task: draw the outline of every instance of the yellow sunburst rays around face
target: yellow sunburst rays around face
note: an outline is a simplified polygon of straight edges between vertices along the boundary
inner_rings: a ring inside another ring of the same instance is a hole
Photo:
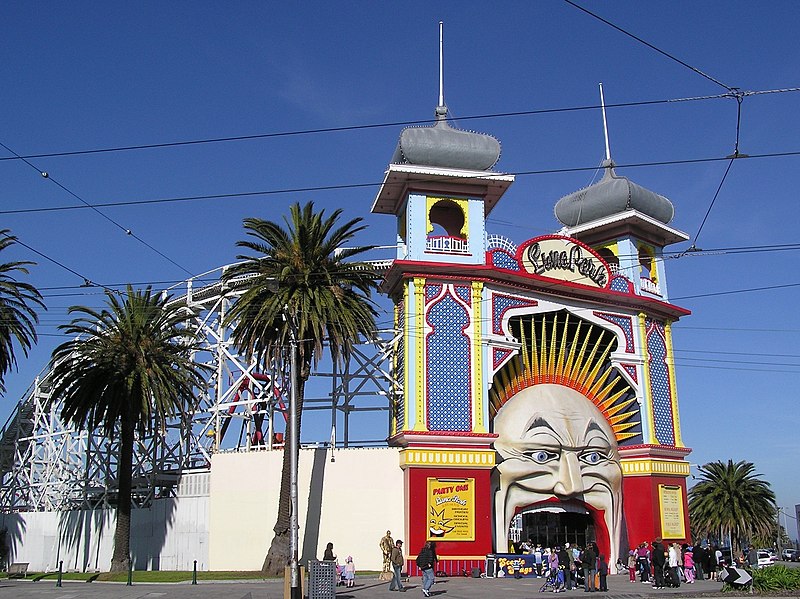
[[[520,327],[521,353],[513,359],[496,375],[494,385],[490,391],[490,415],[492,419],[505,402],[524,389],[539,384],[558,384],[574,389],[583,395],[599,409],[612,427],[618,442],[636,436],[636,432],[629,431],[639,423],[634,418],[639,411],[635,409],[628,409],[636,400],[630,387],[608,363],[608,357],[614,346],[614,336],[601,328],[578,319],[577,325],[570,326],[570,313],[556,313],[542,319],[540,334],[537,340],[536,320],[532,317],[528,323],[522,322]]]

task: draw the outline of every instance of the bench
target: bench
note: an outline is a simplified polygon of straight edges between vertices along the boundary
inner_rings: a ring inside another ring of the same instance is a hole
[[[21,563],[13,563],[9,565],[7,570],[8,578],[25,578],[26,576],[29,563]]]

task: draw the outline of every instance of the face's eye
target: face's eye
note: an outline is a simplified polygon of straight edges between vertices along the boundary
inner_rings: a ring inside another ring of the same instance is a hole
[[[595,450],[591,450],[583,453],[579,456],[580,460],[589,465],[596,465],[608,459],[608,456],[603,452]]]
[[[534,461],[540,464],[544,464],[557,458],[559,456],[556,453],[544,450],[536,450],[529,453],[530,458]]]

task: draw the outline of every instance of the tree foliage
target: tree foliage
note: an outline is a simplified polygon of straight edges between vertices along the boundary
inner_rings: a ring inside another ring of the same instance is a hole
[[[735,463],[730,459],[726,464],[720,461],[706,464],[700,467],[700,480],[688,492],[690,517],[693,531],[703,536],[709,536],[725,539],[729,534],[734,545],[734,550],[741,549],[742,544],[770,534],[776,518],[776,498],[768,482],[759,479],[760,474],[754,474],[754,466],[751,462],[742,461]]]
[[[44,308],[42,296],[33,285],[16,279],[15,274],[28,275],[27,266],[35,264],[29,261],[0,262],[0,394],[5,394],[4,378],[6,373],[17,366],[15,346],[19,346],[25,356],[37,340],[37,336],[35,326],[38,322],[38,316],[35,310],[36,306]],[[0,232],[0,252],[17,242],[17,238],[9,234],[9,230],[3,228]]]
[[[75,338],[58,346],[53,353],[53,398],[63,399],[62,417],[77,426],[89,430],[100,428],[109,438],[119,434],[117,521],[111,571],[126,571],[129,563],[132,466],[135,434],[144,435],[157,427],[164,431],[167,418],[184,412],[186,405],[194,403],[195,389],[204,385],[203,373],[207,368],[192,361],[192,353],[197,347],[193,333],[182,326],[186,319],[180,308],[169,305],[167,297],[160,297],[149,288],[143,291],[135,290],[129,285],[123,298],[107,291],[107,307],[101,310],[80,306],[70,307],[70,313],[81,314],[70,323],[59,328]]]
[[[293,338],[297,341],[298,361],[297,378],[294,382],[298,406],[298,436],[300,429],[304,389],[314,363],[321,358],[326,346],[333,360],[341,363],[347,360],[353,347],[362,338],[371,339],[375,332],[375,309],[370,297],[376,286],[376,275],[366,263],[349,260],[372,247],[344,247],[364,228],[359,217],[338,225],[342,210],[336,210],[327,217],[323,211],[315,212],[313,202],[291,205],[289,219],[284,218],[285,229],[280,223],[254,218],[245,219],[244,228],[252,239],[238,242],[238,246],[249,250],[251,254],[237,256],[243,261],[224,274],[225,285],[243,287],[245,291],[228,312],[227,322],[234,324],[232,338],[241,351],[266,369],[272,363],[287,365]],[[290,456],[288,450],[284,456],[278,512],[273,539],[262,570],[270,574],[282,574],[289,557]],[[288,429],[285,440],[287,448],[291,442]]]

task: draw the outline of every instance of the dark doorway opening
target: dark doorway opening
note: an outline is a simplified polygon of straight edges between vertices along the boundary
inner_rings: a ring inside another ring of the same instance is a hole
[[[567,542],[584,548],[587,542],[595,541],[595,527],[591,516],[587,513],[539,511],[522,512],[522,521],[521,540],[532,539],[534,543],[540,544],[544,547],[560,546]]]

